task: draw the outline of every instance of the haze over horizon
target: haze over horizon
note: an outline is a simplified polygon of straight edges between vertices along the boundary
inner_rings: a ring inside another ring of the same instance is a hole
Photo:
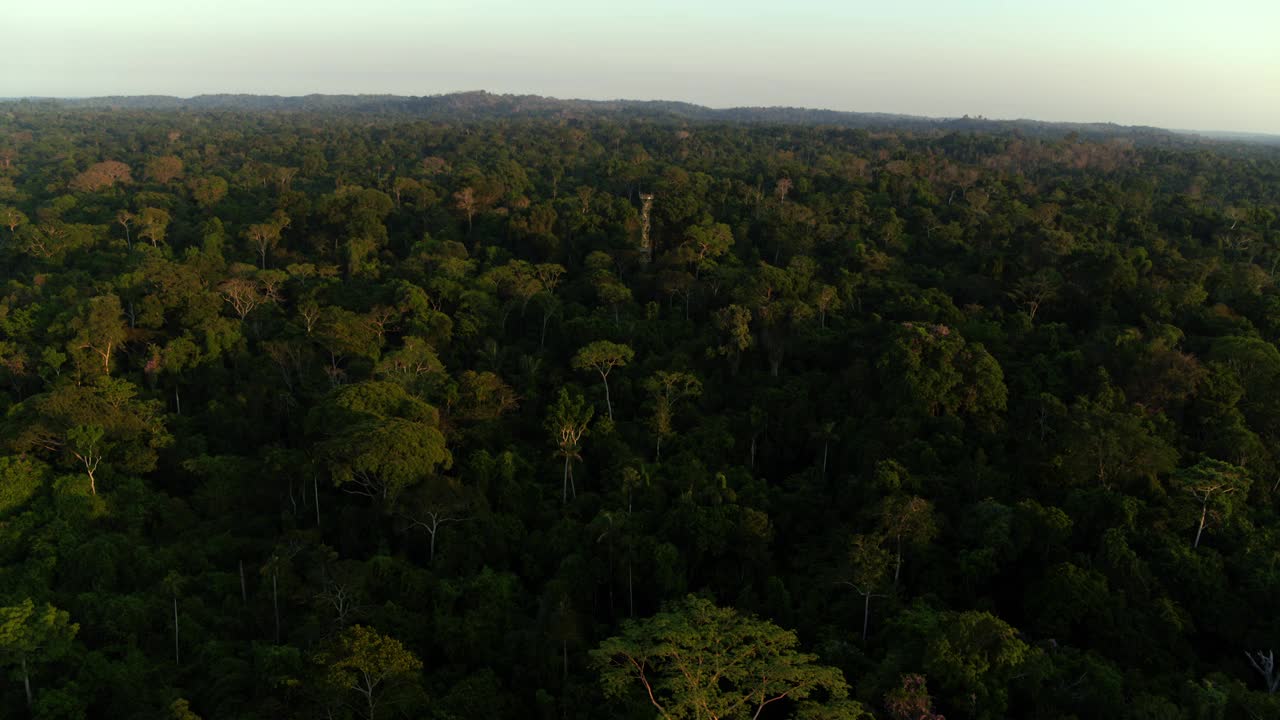
[[[668,0],[621,6],[576,0],[522,3],[511,0],[478,0],[463,6],[432,1],[390,0],[261,3],[239,0],[186,7],[153,0],[120,0],[105,10],[94,0],[55,0],[10,8],[13,32],[0,75],[0,96],[200,95],[213,93],[430,95],[470,90],[588,99],[677,100],[715,107],[788,106],[943,117],[974,116],[1080,122],[1106,122],[1208,131],[1280,133],[1280,49],[1267,34],[1280,23],[1280,6],[1261,0],[1225,0],[1210,14],[1200,4],[1128,0],[1084,0],[1071,7],[1038,8],[1000,0],[977,0],[959,5],[941,0],[916,0],[892,5],[814,0],[790,3],[712,0],[690,7]]]

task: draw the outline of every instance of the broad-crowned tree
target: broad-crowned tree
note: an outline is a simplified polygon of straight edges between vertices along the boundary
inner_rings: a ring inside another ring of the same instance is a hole
[[[800,651],[797,635],[762,619],[717,606],[707,599],[692,596],[667,606],[649,619],[623,621],[620,634],[605,640],[590,654],[608,697],[649,704],[666,720],[747,720],[761,717],[767,708],[784,714],[769,716],[807,718],[834,717],[852,718],[866,717],[857,703],[846,703],[848,685],[839,669],[818,664],[816,655]],[[823,709],[839,711],[834,716]]]
[[[583,371],[593,371],[600,376],[605,389],[607,410],[610,420],[614,419],[608,377],[615,368],[627,365],[634,357],[634,350],[628,345],[601,340],[593,342],[579,349],[570,364],[576,369]]]
[[[38,606],[28,598],[19,604],[0,608],[0,663],[10,667],[12,676],[22,682],[28,709],[32,707],[34,700],[32,677],[40,665],[64,657],[71,649],[72,642],[79,628],[77,624],[70,622],[69,614],[50,605]]]
[[[1203,459],[1193,466],[1175,472],[1172,484],[1194,503],[1196,531],[1192,548],[1198,547],[1205,529],[1220,524],[1234,512],[1238,504],[1246,499],[1251,480],[1248,473],[1243,468],[1213,459]]]
[[[363,625],[355,625],[346,629],[325,649],[315,656],[315,662],[322,668],[322,683],[338,693],[339,697],[349,696],[358,699],[352,707],[361,717],[370,720],[386,715],[392,707],[403,704],[402,710],[408,710],[408,700],[420,700],[422,662],[398,640]]]

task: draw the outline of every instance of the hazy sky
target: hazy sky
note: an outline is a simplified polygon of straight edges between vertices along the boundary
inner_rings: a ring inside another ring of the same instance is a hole
[[[977,115],[1280,133],[1280,0],[1080,0],[1072,2],[1033,0],[776,0],[648,0],[478,0],[451,2],[425,0],[7,0],[0,60],[0,96],[67,96],[236,92],[294,95],[312,93],[389,93],[423,95],[471,89],[588,98],[677,99],[714,106],[787,105],[942,116]]]

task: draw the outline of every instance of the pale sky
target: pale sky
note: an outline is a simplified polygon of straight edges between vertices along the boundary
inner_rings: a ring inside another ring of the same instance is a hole
[[[465,90],[538,94],[569,98],[682,100],[712,106],[779,105],[939,116],[975,115],[1067,121],[1105,121],[1176,128],[1280,133],[1280,0],[1082,0],[1075,2],[1032,0],[736,0],[472,0],[468,2],[408,0],[6,0],[0,59],[0,97],[231,93],[384,93],[426,95]]]

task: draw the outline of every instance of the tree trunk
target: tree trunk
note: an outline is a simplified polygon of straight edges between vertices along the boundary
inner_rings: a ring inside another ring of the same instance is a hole
[[[317,526],[318,529],[321,524],[321,518],[318,493],[318,483],[317,476],[313,473],[313,499],[315,507],[315,511]]]
[[[21,669],[23,680],[27,706],[29,710],[33,707],[33,698],[27,665],[25,653],[21,657]]]
[[[1199,524],[1193,545],[1193,549],[1198,547],[1204,527],[1205,527],[1207,516],[1207,502],[1202,505],[1202,513],[1200,517]]]
[[[634,618],[634,604],[633,591],[632,568],[632,562],[630,558],[628,560],[628,595],[629,617]]]
[[[567,504],[568,493],[570,458],[566,454],[565,458],[562,488],[562,504]]]
[[[278,600],[278,568],[273,568],[272,576],[273,594],[273,608],[275,627],[275,642],[279,645],[280,639],[280,618]]]
[[[829,445],[829,441],[824,442],[821,469],[821,478],[824,483],[827,469],[827,464]]]
[[[871,596],[869,592],[864,595],[864,617],[862,633],[862,638],[865,646],[867,639],[869,620],[869,607]]]
[[[894,588],[896,589],[898,585],[901,566],[902,564],[902,541],[900,533],[896,539],[896,554],[894,578]]]
[[[435,546],[436,542],[436,530],[438,529],[439,523],[434,521],[430,532],[429,551],[429,565],[434,563]]]
[[[173,602],[174,624],[174,638],[175,660],[175,665],[180,665],[179,629],[178,606],[178,600],[176,595],[173,595]]]
[[[603,380],[606,393],[606,401],[609,417],[611,421],[614,419],[611,402],[610,391],[607,376],[602,375]]]
[[[242,605],[247,605],[247,590],[245,578],[243,560],[239,560],[239,568],[240,584],[242,596]]]

